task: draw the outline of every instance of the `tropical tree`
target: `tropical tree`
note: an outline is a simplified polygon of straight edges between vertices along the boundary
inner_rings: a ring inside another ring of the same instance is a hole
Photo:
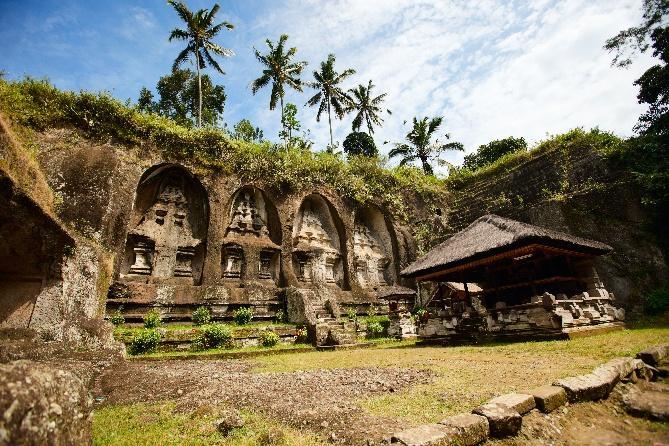
[[[451,142],[443,143],[436,139],[432,143],[432,137],[441,125],[444,118],[440,116],[429,119],[427,116],[420,120],[414,117],[412,130],[406,136],[407,143],[396,143],[394,148],[390,150],[389,157],[401,156],[400,166],[420,159],[424,173],[429,175],[433,174],[433,169],[430,164],[430,160],[438,158],[441,153],[448,150],[464,151],[463,145],[458,142]],[[448,133],[443,136],[447,140],[451,138]]]
[[[168,4],[172,6],[186,25],[186,29],[176,28],[170,32],[169,41],[176,39],[187,41],[187,46],[179,54],[175,60],[172,68],[174,72],[192,56],[197,70],[198,86],[198,105],[197,126],[200,127],[202,123],[202,92],[201,69],[206,68],[208,64],[221,74],[225,73],[212,55],[227,57],[234,55],[234,51],[222,47],[211,40],[223,29],[233,29],[233,25],[225,21],[215,25],[213,24],[215,16],[221,7],[217,3],[210,9],[201,9],[194,13],[181,1],[168,0]]]
[[[238,123],[234,125],[232,134],[233,138],[249,142],[263,142],[263,131],[259,127],[255,127],[248,119],[241,119]]]
[[[258,50],[254,48],[254,53],[259,62],[264,65],[262,75],[251,83],[251,87],[253,94],[271,83],[272,87],[269,106],[270,110],[274,110],[278,102],[280,103],[282,124],[283,131],[287,134],[284,119],[284,106],[285,86],[289,87],[301,92],[302,90],[302,83],[299,77],[307,62],[305,61],[294,62],[293,59],[297,51],[297,47],[292,47],[286,50],[286,42],[289,36],[283,33],[276,44],[269,39],[265,40],[270,52],[266,54],[261,54]]]
[[[503,156],[508,154],[527,150],[527,143],[524,138],[516,138],[511,136],[500,140],[495,140],[483,145],[480,145],[476,152],[465,156],[464,158],[463,167],[468,169],[474,171],[492,163]]]
[[[378,155],[378,150],[372,137],[368,133],[362,132],[352,132],[343,140],[343,151],[349,156],[360,156],[373,157]]]
[[[316,94],[309,99],[306,104],[310,106],[319,106],[317,114],[317,120],[319,123],[322,112],[327,109],[330,135],[330,147],[334,147],[331,116],[333,108],[338,119],[342,119],[350,105],[350,99],[340,85],[344,80],[355,73],[354,69],[347,69],[340,73],[335,70],[335,55],[329,54],[327,60],[321,63],[321,67],[320,71],[314,71],[313,74],[315,81],[307,83],[309,87],[319,90]]]
[[[151,112],[169,117],[178,123],[189,128],[197,124],[199,116],[201,125],[216,126],[223,114],[226,98],[224,86],[213,84],[208,75],[203,74],[199,80],[196,73],[191,70],[184,70],[178,69],[160,78],[156,86],[156,90],[159,96],[158,102],[153,100],[153,93],[144,87],[140,91],[137,106],[140,111]]]
[[[367,126],[369,134],[374,134],[373,125],[381,126],[384,120],[379,116],[382,111],[380,105],[385,100],[386,92],[380,95],[372,98],[371,91],[374,86],[371,79],[367,87],[361,84],[354,89],[349,90],[351,101],[346,112],[357,112],[352,123],[352,130],[357,133],[364,122]],[[388,114],[391,111],[387,110]]]

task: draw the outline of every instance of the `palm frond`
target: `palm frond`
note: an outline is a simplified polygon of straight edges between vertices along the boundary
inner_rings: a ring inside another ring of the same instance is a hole
[[[178,70],[181,65],[188,60],[190,54],[193,52],[194,48],[192,45],[188,45],[186,48],[179,53],[174,62],[172,67],[172,71],[174,71]]]
[[[201,53],[210,65],[217,71],[222,74],[225,74],[224,70],[222,69],[218,63],[211,55],[206,47],[202,49]]]
[[[271,78],[270,74],[266,71],[265,71],[262,76],[261,76],[253,81],[252,80],[251,87],[252,93],[255,94],[262,88],[263,88],[267,85],[268,85],[271,80]]]
[[[189,9],[183,2],[174,0],[168,0],[168,4],[169,4],[175,9],[177,13],[184,22],[189,25],[191,24],[193,17],[193,13]]]
[[[188,32],[184,30],[179,28],[174,28],[170,33],[170,37],[169,35],[168,41],[171,41],[175,39],[183,40],[187,40],[190,39],[190,35]]]

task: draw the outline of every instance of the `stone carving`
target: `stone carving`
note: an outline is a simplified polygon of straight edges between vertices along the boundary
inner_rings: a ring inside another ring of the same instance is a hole
[[[174,173],[165,178],[160,186],[158,195],[155,202],[146,210],[137,226],[129,232],[129,237],[133,242],[133,262],[129,269],[129,275],[150,275],[160,277],[192,277],[192,261],[194,257],[196,248],[203,240],[195,238],[188,218],[189,212],[188,203],[184,190],[184,176]]]
[[[228,233],[243,235],[269,236],[269,231],[266,223],[261,216],[258,210],[255,198],[251,190],[243,190],[238,196],[235,202],[232,220],[228,228]]]
[[[229,279],[241,279],[242,271],[244,264],[244,255],[243,248],[240,246],[235,244],[231,244],[224,247],[223,264],[223,277]]]
[[[354,252],[354,262],[357,279],[361,286],[367,288],[376,288],[381,285],[387,285],[384,273],[390,261],[384,252],[382,247],[370,229],[365,224],[356,223],[353,234]]]
[[[311,202],[306,202],[303,208],[300,227],[294,241],[295,245],[294,253],[295,253],[298,280],[305,283],[336,284],[339,279],[339,269],[341,261],[341,255],[337,247],[338,241],[333,240],[324,227],[322,219],[326,217],[323,213],[316,213]]]
[[[263,249],[260,253],[258,268],[258,277],[261,279],[274,279],[273,275],[272,260],[276,253],[276,250]]]

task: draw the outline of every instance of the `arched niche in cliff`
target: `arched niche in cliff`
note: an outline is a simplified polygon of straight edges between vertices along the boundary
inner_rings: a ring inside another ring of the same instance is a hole
[[[353,262],[356,279],[360,286],[366,289],[376,289],[383,286],[396,284],[397,278],[397,243],[392,226],[381,211],[376,206],[367,206],[356,210],[353,233]]]
[[[248,185],[241,188],[234,193],[230,202],[228,220],[222,251],[222,275],[223,279],[244,280],[278,281],[279,272],[279,257],[281,242],[281,227],[276,207],[263,191],[253,186]]]
[[[295,218],[292,235],[293,251],[293,269],[300,283],[306,285],[335,285],[347,290],[348,284],[346,273],[346,253],[343,224],[332,205],[322,196],[318,194],[311,194],[304,199]]]
[[[121,270],[123,277],[134,280],[161,281],[161,280],[201,284],[201,280],[205,253],[209,213],[207,193],[199,180],[182,166],[174,164],[163,164],[151,168],[142,175],[138,185],[126,243],[125,255]]]

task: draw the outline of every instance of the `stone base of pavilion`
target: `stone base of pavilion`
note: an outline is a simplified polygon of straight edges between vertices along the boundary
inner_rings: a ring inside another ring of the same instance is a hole
[[[542,295],[533,297],[531,303],[512,306],[507,306],[501,303],[494,309],[474,308],[466,306],[461,314],[450,308],[428,308],[430,315],[429,319],[418,326],[417,333],[420,341],[452,344],[485,342],[492,341],[510,341],[566,339],[624,328],[624,310],[615,307],[611,298],[592,297],[585,293],[567,298],[557,299],[548,292]]]

